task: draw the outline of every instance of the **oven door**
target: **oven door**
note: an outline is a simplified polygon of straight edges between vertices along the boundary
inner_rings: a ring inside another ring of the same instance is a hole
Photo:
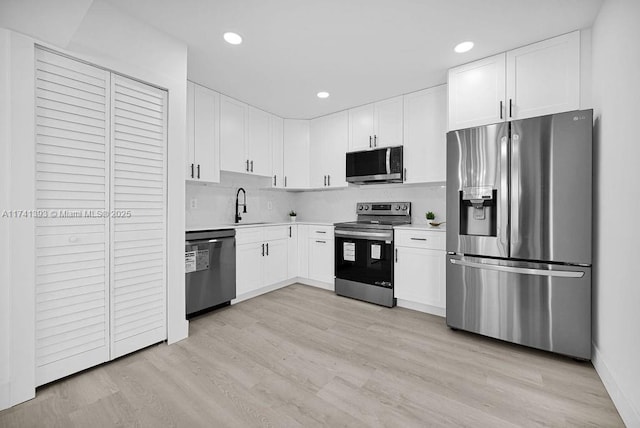
[[[388,288],[393,288],[393,231],[370,231],[335,229],[335,272],[336,278]]]

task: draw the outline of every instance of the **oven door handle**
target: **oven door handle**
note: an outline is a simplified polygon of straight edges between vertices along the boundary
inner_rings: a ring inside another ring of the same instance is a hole
[[[348,230],[350,231],[337,229],[335,231],[335,236],[350,237],[368,239],[366,238],[377,239],[382,238],[386,240],[391,240],[393,236],[392,233],[382,232],[370,232],[356,231]]]

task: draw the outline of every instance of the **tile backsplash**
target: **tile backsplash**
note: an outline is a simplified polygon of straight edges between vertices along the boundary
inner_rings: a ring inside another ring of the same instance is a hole
[[[190,182],[186,183],[186,227],[191,228],[234,223],[236,192],[241,186],[246,190],[247,200],[247,214],[241,213],[242,223],[290,221],[288,214],[291,209],[297,210],[299,221],[311,221],[334,222],[355,220],[355,206],[357,202],[408,201],[412,203],[412,224],[426,224],[425,213],[433,210],[438,221],[444,221],[446,214],[446,190],[443,183],[414,185],[400,184],[357,186],[339,189],[297,192],[270,189],[270,178],[222,172],[220,184],[209,184]],[[192,201],[196,206],[192,208]]]

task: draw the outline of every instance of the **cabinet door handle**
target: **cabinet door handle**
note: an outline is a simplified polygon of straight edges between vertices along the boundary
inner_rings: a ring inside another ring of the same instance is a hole
[[[191,165],[191,178],[195,178],[194,170],[194,166],[195,166],[193,162]]]
[[[501,100],[499,104],[499,109],[500,119],[503,119],[503,103]]]
[[[330,175],[327,175],[327,185],[330,186]]]
[[[246,163],[246,171],[249,172],[249,161],[247,158]]]
[[[398,260],[398,250],[396,247],[395,252],[395,261],[397,264]]]
[[[314,232],[319,233],[326,234],[326,231],[316,231]]]
[[[269,243],[266,243],[266,254],[268,257],[269,253]]]
[[[372,136],[369,137],[369,142],[370,148],[374,147],[372,145]]]
[[[252,159],[250,163],[251,166],[250,171],[253,172],[254,170],[254,163]]]
[[[285,176],[284,179],[284,187],[287,187],[287,176]]]
[[[509,116],[510,118],[514,117],[512,115],[512,99],[509,99]]]
[[[407,168],[404,168],[403,181],[406,181],[407,179]]]
[[[377,146],[377,135],[374,135],[374,141],[373,145],[375,149]]]
[[[273,178],[274,182],[273,181],[274,188],[277,184],[277,177],[275,174]]]
[[[292,226],[289,226],[289,236],[291,239],[292,235]]]
[[[200,179],[200,164],[198,164],[197,167],[197,178]]]
[[[409,239],[417,241],[427,241],[427,239],[425,238],[416,238],[412,237]]]
[[[263,242],[262,247],[262,255],[264,258],[265,254],[265,245]]]
[[[328,185],[327,184],[327,177],[328,176],[324,175],[324,186]]]
[[[327,241],[317,240],[314,242],[319,243],[325,244],[326,242]]]

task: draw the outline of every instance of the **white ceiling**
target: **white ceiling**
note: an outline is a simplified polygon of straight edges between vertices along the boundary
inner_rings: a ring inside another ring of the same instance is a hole
[[[113,5],[147,23],[187,43],[189,47],[188,62],[189,79],[286,118],[310,118],[446,82],[446,69],[457,65],[567,32],[590,27],[601,5],[600,0],[245,0],[107,0]],[[244,44],[233,47],[222,40],[222,34],[227,31],[235,31],[243,36]],[[465,54],[455,54],[452,47],[465,39],[474,41],[477,47]],[[330,91],[331,97],[322,101],[315,94],[322,90]]]

